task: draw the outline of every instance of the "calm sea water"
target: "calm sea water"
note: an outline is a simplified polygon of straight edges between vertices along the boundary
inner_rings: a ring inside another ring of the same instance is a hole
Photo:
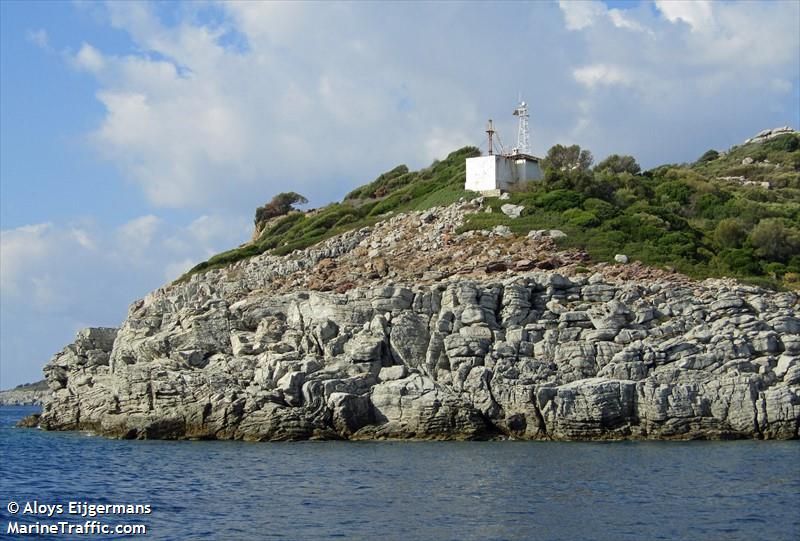
[[[65,504],[70,501],[97,503],[149,503],[154,511],[148,516],[120,520],[100,516],[104,522],[145,523],[149,533],[139,539],[291,539],[560,540],[800,540],[800,442],[717,442],[553,443],[549,442],[375,443],[320,442],[290,443],[115,441],[78,433],[53,433],[11,427],[33,408],[0,408],[1,538],[7,538],[8,501]]]

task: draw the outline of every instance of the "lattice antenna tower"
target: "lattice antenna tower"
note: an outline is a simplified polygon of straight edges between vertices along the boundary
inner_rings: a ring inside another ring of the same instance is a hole
[[[519,104],[513,113],[514,116],[518,116],[518,141],[516,150],[518,153],[531,154],[530,136],[528,122],[529,116],[527,104],[520,96]]]

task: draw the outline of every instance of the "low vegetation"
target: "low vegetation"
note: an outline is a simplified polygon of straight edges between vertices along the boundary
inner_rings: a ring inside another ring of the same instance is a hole
[[[532,229],[561,229],[569,236],[561,241],[567,246],[584,249],[596,260],[611,261],[615,254],[624,254],[648,264],[673,268],[699,278],[726,275],[769,286],[799,287],[800,277],[800,135],[786,134],[768,141],[735,147],[727,153],[708,151],[692,164],[666,165],[641,173],[635,160],[629,156],[611,156],[593,168],[577,159],[584,151],[570,147],[567,159],[557,153],[566,147],[552,149],[544,163],[545,177],[542,182],[530,183],[511,195],[510,201],[492,200],[490,204],[495,212],[469,216],[462,230],[483,229],[505,224],[520,235]],[[521,218],[510,219],[499,208],[509,202],[526,206]]]
[[[543,181],[530,183],[511,194],[510,200],[489,199],[493,212],[469,215],[461,231],[506,225],[520,235],[534,229],[561,229],[569,236],[562,240],[566,246],[585,250],[596,260],[611,261],[616,253],[653,265],[669,267],[699,278],[726,275],[770,286],[797,288],[800,284],[800,135],[785,134],[765,142],[738,146],[726,152],[706,151],[694,163],[662,166],[643,172],[633,156],[611,155],[592,168],[592,153],[575,145],[552,147],[543,163],[545,174]],[[304,213],[290,211],[293,200],[283,214],[273,216],[256,240],[197,265],[186,275],[222,266],[265,252],[280,255],[306,247],[344,231],[370,225],[388,213],[415,210],[450,204],[462,197],[475,197],[474,193],[464,191],[465,158],[479,155],[478,148],[465,147],[424,169],[412,172],[403,164],[348,194],[342,202]],[[526,207],[521,217],[513,219],[500,212],[501,205],[511,202]]]
[[[404,164],[381,175],[374,181],[348,194],[342,202],[304,213],[291,211],[293,204],[304,201],[291,196],[303,197],[293,193],[279,194],[271,203],[260,208],[256,216],[256,224],[267,224],[254,241],[216,255],[191,269],[182,279],[186,279],[195,273],[229,265],[240,260],[267,252],[277,255],[284,255],[309,246],[346,231],[371,225],[390,212],[422,210],[436,206],[448,205],[464,197],[473,197],[477,194],[463,190],[465,171],[465,159],[481,153],[476,147],[466,147],[452,153],[444,160],[434,162],[431,166],[411,173]],[[279,212],[272,212],[279,206]]]

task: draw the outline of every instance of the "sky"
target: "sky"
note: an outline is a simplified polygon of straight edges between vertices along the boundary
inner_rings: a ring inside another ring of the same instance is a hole
[[[505,146],[513,146],[516,135],[514,108],[520,93],[529,104],[533,151],[542,156],[553,144],[580,144],[599,160],[612,153],[634,155],[644,167],[692,161],[710,148],[725,149],[768,127],[800,126],[800,2],[450,2],[427,3],[129,2],[2,2],[0,13],[0,389],[40,379],[42,366],[84,326],[119,326],[131,303],[213,254],[249,240],[255,208],[279,192],[293,190],[308,196],[311,208],[341,199],[346,192],[403,162],[415,170],[465,145],[483,145],[486,119],[493,118]]]

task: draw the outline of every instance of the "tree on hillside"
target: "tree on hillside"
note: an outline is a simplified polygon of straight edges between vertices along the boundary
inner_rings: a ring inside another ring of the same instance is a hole
[[[261,207],[256,208],[255,221],[256,226],[272,218],[284,215],[295,209],[294,204],[308,204],[307,198],[295,192],[284,192],[278,194],[268,203]]]
[[[786,261],[792,256],[800,253],[800,230],[786,225],[781,218],[765,218],[758,223],[751,233],[749,239],[757,254],[770,260],[782,262]]]
[[[641,170],[640,166],[636,161],[634,157],[627,155],[612,154],[598,164],[594,169],[598,172],[608,171],[616,174],[625,173],[629,173],[636,176]]]
[[[581,149],[579,145],[566,146],[558,144],[549,149],[543,165],[545,169],[552,169],[560,171],[585,171],[589,169],[593,161],[593,157],[590,151]]]
[[[714,231],[714,238],[719,245],[724,248],[739,248],[746,237],[747,232],[741,222],[738,219],[732,218],[721,220],[717,225]]]
[[[713,149],[707,151],[698,159],[696,163],[703,163],[713,161],[719,158],[720,156],[719,152]]]

